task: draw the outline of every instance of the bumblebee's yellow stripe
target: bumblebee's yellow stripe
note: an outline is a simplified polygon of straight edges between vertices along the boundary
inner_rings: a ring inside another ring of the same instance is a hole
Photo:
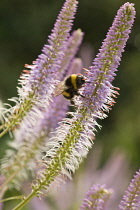
[[[71,77],[71,82],[74,87],[74,89],[77,89],[76,81],[77,75],[76,74],[72,74]]]
[[[65,91],[61,94],[63,94],[63,96],[68,97],[70,97],[70,93],[69,93]]]

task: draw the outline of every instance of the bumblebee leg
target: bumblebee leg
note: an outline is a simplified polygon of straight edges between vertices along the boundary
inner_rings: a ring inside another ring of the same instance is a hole
[[[72,112],[75,112],[77,108],[77,106],[75,104],[74,100],[72,98],[70,101],[71,104],[70,109]],[[73,117],[72,115],[71,117]]]
[[[75,103],[73,99],[70,100],[71,105],[75,106]]]
[[[80,94],[79,95],[83,98],[85,98],[85,96]]]

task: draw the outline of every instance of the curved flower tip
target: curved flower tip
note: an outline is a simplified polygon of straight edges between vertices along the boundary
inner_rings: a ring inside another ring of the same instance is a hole
[[[119,206],[119,209],[122,210],[139,210],[140,208],[140,168],[138,172],[137,171],[135,176],[134,174],[134,179],[132,179],[128,188],[124,195],[122,200]]]
[[[79,210],[102,210],[105,205],[105,204],[109,198],[112,193],[112,190],[107,190],[105,187],[105,185],[93,185],[89,191],[88,191],[84,200],[83,199],[83,203]]]

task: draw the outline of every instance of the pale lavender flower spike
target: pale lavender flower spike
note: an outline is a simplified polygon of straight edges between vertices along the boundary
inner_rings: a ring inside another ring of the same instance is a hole
[[[36,166],[35,160],[41,159],[42,152],[44,148],[44,145],[49,139],[52,135],[52,131],[57,127],[59,122],[65,117],[68,110],[68,101],[64,99],[65,98],[61,95],[56,97],[51,101],[46,110],[46,107],[37,111],[40,111],[39,120],[37,115],[37,121],[33,117],[33,113],[28,114],[22,121],[19,128],[14,131],[15,140],[9,145],[13,147],[11,152],[10,148],[2,160],[3,164],[2,165],[2,173],[5,174],[5,177],[12,177],[8,184],[11,187],[15,187],[19,189],[21,185],[20,186],[21,181],[28,177],[28,170],[33,171]],[[71,66],[72,60],[77,60],[73,58],[77,52],[78,48],[82,41],[83,34],[79,28],[78,30],[74,31],[71,36],[70,36],[66,45],[65,54],[62,61],[58,74],[60,74],[62,78],[68,74],[69,76],[71,69],[70,71],[69,67],[66,73],[67,66]],[[80,69],[79,73],[81,70],[81,64],[79,67],[80,62],[78,62],[75,72],[76,74],[77,69]],[[20,163],[21,157],[24,153],[24,161],[22,158],[22,166]],[[9,170],[10,167],[13,170]],[[12,151],[14,147],[14,152]],[[28,153],[28,156],[25,154]],[[13,176],[12,174],[16,174]],[[15,183],[16,180],[16,185]]]
[[[12,182],[16,175],[20,180],[26,177],[27,179],[27,174],[26,172],[28,169],[33,170],[35,164],[33,164],[34,160],[41,155],[44,146],[44,142],[47,141],[50,136],[50,132],[54,130],[58,126],[58,122],[59,122],[66,116],[67,106],[68,102],[63,98],[61,101],[61,98],[56,98],[52,101],[51,101],[53,89],[56,82],[56,78],[60,79],[65,72],[66,69],[77,52],[78,48],[82,41],[83,36],[83,32],[79,29],[73,32],[71,36],[70,36],[69,32],[71,29],[78,2],[77,0],[66,0],[58,17],[48,41],[49,45],[45,45],[42,51],[43,52],[38,58],[32,66],[26,65],[31,69],[28,74],[21,75],[21,86],[19,89],[19,94],[21,102],[19,106],[21,105],[21,110],[17,108],[17,118],[19,113],[26,113],[26,115],[20,124],[17,130],[14,130],[15,141],[13,141],[11,145],[14,149],[14,152],[9,150],[3,159],[3,172],[8,178],[14,171],[14,176],[12,175],[13,178],[9,179],[9,182]],[[12,118],[10,118],[13,125],[18,124],[16,120],[16,109],[13,113],[14,118],[13,119],[14,123],[12,122]],[[24,106],[24,102],[29,108],[33,109],[29,112],[27,114]],[[23,153],[24,155],[25,159],[22,159],[22,167],[19,162]],[[18,181],[15,186],[19,187]],[[13,168],[9,171],[8,167]],[[38,105],[37,108],[34,106],[31,105]],[[28,156],[25,154],[28,153]],[[20,116],[23,117],[24,115]]]
[[[128,188],[124,195],[122,200],[119,206],[119,209],[122,210],[140,210],[140,168],[139,171],[136,172],[136,176],[135,174],[133,179],[132,179]]]
[[[84,200],[83,199],[83,204],[81,206],[79,210],[103,210],[105,206],[105,205],[109,198],[112,193],[112,191],[111,190],[107,190],[105,185],[93,185],[90,190],[86,193],[86,196]]]
[[[0,133],[0,138],[8,131],[16,125],[18,125],[29,112],[29,114],[28,119],[32,119],[31,118],[29,111],[34,119],[38,114],[38,118],[42,115],[39,112],[40,108],[47,108],[51,100],[52,95],[58,78],[59,81],[59,71],[67,46],[68,39],[70,35],[70,31],[72,27],[75,14],[77,8],[78,0],[66,0],[59,14],[51,34],[48,40],[48,44],[43,47],[42,52],[38,57],[34,63],[33,61],[33,65],[26,65],[30,70],[28,74],[23,74],[20,79],[19,82],[20,87],[18,87],[18,92],[19,98],[15,99],[15,98],[9,100],[14,101],[16,105],[14,107],[10,107],[10,109],[3,109],[3,115],[4,123],[0,129],[3,129],[4,131]]]
[[[84,34],[80,29],[77,30],[72,32],[71,36],[69,38],[67,43],[64,57],[62,61],[61,66],[59,70],[59,79],[63,80],[65,75],[66,76],[67,76],[71,74],[72,73],[71,70],[70,70],[72,67],[73,60],[76,59],[75,61],[79,58],[75,58],[75,56],[82,42]],[[73,72],[74,73],[80,73],[82,68],[82,65],[80,70],[80,68],[79,68]],[[80,63],[81,62],[77,63],[80,64]],[[79,65],[77,66],[79,67]]]
[[[26,177],[27,179],[28,174],[28,170],[33,171],[36,166],[35,161],[41,159],[42,152],[44,148],[44,145],[49,139],[52,135],[52,131],[57,127],[59,122],[65,117],[68,110],[68,102],[62,95],[54,98],[47,107],[41,108],[38,111],[40,114],[35,121],[35,113],[31,112],[22,120],[18,129],[14,131],[15,140],[9,145],[12,146],[12,151],[8,150],[8,151],[2,160],[3,164],[2,165],[2,173],[5,174],[5,177],[12,177],[8,184],[11,187],[15,187],[19,189],[21,181]],[[71,66],[72,59],[75,60],[74,57],[82,41],[83,34],[79,28],[78,30],[74,31],[71,36],[70,36],[66,45],[65,54],[61,63],[60,68],[57,75],[61,74],[60,75],[63,80],[64,74],[69,75],[71,70],[70,71],[69,67],[66,73],[67,66]],[[24,161],[22,158],[22,166],[20,163],[21,157],[24,153]],[[77,63],[77,69],[81,68],[80,62]],[[9,170],[10,167],[13,170]],[[78,70],[75,70],[75,74],[76,72]],[[34,118],[32,117],[34,113]],[[28,153],[28,156],[25,154]],[[14,147],[14,153],[13,151]],[[14,172],[14,177],[13,175]],[[15,183],[16,180],[16,185]]]

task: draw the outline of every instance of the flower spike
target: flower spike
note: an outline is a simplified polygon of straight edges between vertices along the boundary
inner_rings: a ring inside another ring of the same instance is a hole
[[[10,150],[8,151],[2,160],[3,164],[2,165],[2,172],[9,181],[7,183],[7,187],[14,187],[19,189],[21,185],[20,184],[24,179],[28,177],[28,173],[29,169],[33,174],[36,166],[33,160],[41,159],[41,156],[44,145],[48,140],[52,134],[50,133],[57,127],[59,122],[65,117],[66,117],[66,113],[68,109],[68,101],[63,98],[63,95],[55,98],[50,104],[47,111],[41,110],[42,118],[38,119],[35,124],[33,120],[29,124],[29,117],[26,117],[22,121],[19,128],[13,132],[15,137],[14,141],[10,144],[12,151]],[[83,34],[80,29],[78,29],[72,33],[68,40],[67,46],[65,50],[65,55],[60,67],[59,72],[63,78],[64,73],[69,74],[71,70],[68,68],[67,72],[65,71],[69,65],[70,67],[73,60],[74,61],[77,59],[73,59],[83,38]],[[21,157],[22,159],[22,164],[20,164]],[[20,156],[24,154],[24,158]],[[78,64],[81,64],[79,60]],[[28,156],[25,154],[28,153]],[[31,114],[30,118],[32,118]],[[10,178],[7,177],[12,177]],[[4,183],[3,186],[4,188]]]
[[[52,96],[52,93],[56,84],[56,79],[59,79],[58,74],[59,69],[64,56],[67,40],[68,42],[69,33],[73,24],[73,21],[77,7],[78,1],[76,0],[66,0],[64,4],[52,31],[52,33],[49,37],[48,41],[49,45],[44,45],[42,50],[42,54],[38,56],[38,57],[31,67],[29,66],[31,69],[29,74],[25,74],[21,76],[19,83],[21,87],[18,87],[18,91],[19,97],[16,101],[16,105],[12,108],[4,110],[5,116],[4,114],[5,123],[2,128],[5,129],[0,135],[0,137],[2,136],[16,125],[18,125],[31,109],[32,115],[36,112],[36,115],[40,115],[40,109],[48,106]],[[16,113],[15,110],[19,110]]]
[[[140,168],[139,171],[136,172],[136,175],[134,175],[134,179],[132,179],[128,188],[124,195],[122,200],[119,206],[119,209],[122,210],[136,210],[140,209]]]
[[[116,16],[110,29],[109,30],[100,50],[93,62],[93,66],[91,66],[89,71],[87,71],[87,78],[89,82],[89,83],[86,84],[82,94],[87,98],[87,100],[83,99],[83,102],[89,111],[89,107],[94,110],[96,109],[97,111],[101,109],[108,111],[108,105],[106,105],[112,101],[111,96],[111,95],[116,92],[113,90],[114,88],[111,83],[114,79],[115,73],[116,72],[119,65],[124,48],[129,37],[130,30],[134,22],[135,14],[134,4],[126,3],[118,10],[118,12]],[[96,99],[98,98],[99,100]]]
[[[51,136],[53,134],[51,133],[57,126],[58,128],[58,124],[66,115],[66,113],[68,109],[68,101],[64,100],[61,96],[61,98],[57,97],[54,101],[50,103],[49,111],[44,113],[42,118],[34,125],[28,127],[28,130],[27,127],[23,125],[28,123],[25,118],[22,123],[20,129],[15,132],[15,139],[10,145],[12,148],[8,150],[6,154],[1,161],[2,163],[1,170],[2,168],[1,172],[5,177],[5,181],[1,187],[1,190],[5,188],[5,187],[9,188],[13,188],[20,189],[22,181],[26,179],[29,175],[29,171],[33,174],[36,167],[37,166],[36,161],[42,158],[42,151],[44,150],[44,146],[47,142]],[[62,103],[63,99],[64,101],[62,105]],[[22,165],[21,162],[21,158],[22,160]]]
[[[80,210],[103,210],[105,206],[105,204],[108,200],[112,193],[112,190],[107,190],[105,186],[103,185],[99,186],[101,185],[93,185],[89,191],[87,192],[86,197],[83,201],[83,203],[81,207],[80,206]]]

